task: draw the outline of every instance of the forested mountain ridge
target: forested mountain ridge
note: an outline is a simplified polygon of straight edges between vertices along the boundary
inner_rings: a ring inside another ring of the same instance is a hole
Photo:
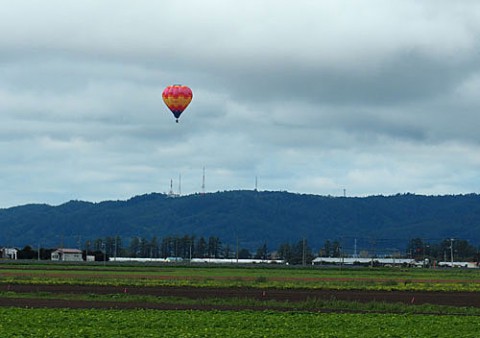
[[[358,245],[404,248],[410,239],[416,237],[431,240],[442,240],[446,238],[458,238],[466,240],[475,245],[479,245],[480,215],[480,194],[429,196],[409,194],[400,194],[391,196],[349,197],[331,197],[283,192],[229,191],[224,192],[191,195],[172,198],[164,194],[153,193],[134,197],[125,201],[108,201],[97,203],[73,201],[57,206],[41,204],[32,204],[0,210],[0,246],[16,246],[49,247],[64,246],[79,247],[78,242],[109,236],[119,236],[127,241],[136,236],[148,238],[156,237],[193,235],[198,236],[216,236],[225,244],[234,245],[238,240],[241,246],[253,250],[265,242],[273,250],[283,243],[294,243],[304,238],[315,251],[327,240],[342,240],[345,250],[352,250],[354,239],[358,239]]]

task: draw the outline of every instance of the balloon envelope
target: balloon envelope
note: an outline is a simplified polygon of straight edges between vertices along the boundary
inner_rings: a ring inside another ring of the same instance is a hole
[[[182,85],[173,85],[166,87],[162,94],[163,100],[167,106],[171,111],[175,117],[177,123],[178,119],[182,113],[190,103],[193,97],[192,91],[189,87]]]

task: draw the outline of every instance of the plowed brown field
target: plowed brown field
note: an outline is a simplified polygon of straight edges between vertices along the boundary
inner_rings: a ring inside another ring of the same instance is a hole
[[[377,291],[333,290],[277,289],[233,288],[206,288],[184,287],[123,287],[72,285],[28,285],[12,284],[0,286],[0,291],[10,291],[18,293],[27,293],[72,294],[116,294],[147,295],[161,297],[182,297],[194,299],[221,298],[246,298],[262,300],[272,300],[294,302],[304,301],[309,299],[369,302],[373,301],[412,304],[426,304],[445,305],[461,307],[480,307],[480,293],[468,292],[453,292]],[[121,309],[144,308],[175,310],[195,309],[204,310],[227,310],[248,309],[248,306],[235,307],[231,306],[192,304],[194,305],[141,302],[102,301],[25,298],[13,298],[1,297],[0,306],[7,306],[65,308],[110,308]],[[264,309],[257,307],[251,309],[260,310]]]

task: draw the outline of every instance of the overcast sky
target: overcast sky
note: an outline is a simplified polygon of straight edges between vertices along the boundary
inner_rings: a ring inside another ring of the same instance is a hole
[[[150,192],[168,192],[173,179],[173,190],[184,195],[202,191],[203,168],[205,167],[205,192],[247,189],[269,190],[338,196],[364,196],[406,193],[437,195],[480,192],[480,1],[399,1],[233,0],[132,1],[0,0],[0,208],[33,203],[61,204],[70,200],[100,201],[125,199]],[[162,101],[161,93],[166,86],[179,83],[190,86],[195,98],[177,123]]]

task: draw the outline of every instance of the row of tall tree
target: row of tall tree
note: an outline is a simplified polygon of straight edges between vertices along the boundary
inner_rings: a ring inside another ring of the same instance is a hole
[[[131,257],[163,258],[172,257],[193,258],[191,257],[202,258],[213,258],[236,257],[237,253],[228,245],[224,245],[217,236],[211,236],[207,238],[186,235],[184,236],[168,236],[160,239],[155,236],[150,239],[142,237],[133,237],[126,246],[120,237],[111,237],[99,238],[93,241],[86,241],[85,246],[86,250],[100,251],[104,252],[110,257],[122,256]],[[238,254],[245,256],[245,250],[241,249]]]
[[[406,255],[417,260],[430,259],[445,261],[479,261],[479,249],[471,245],[468,241],[460,239],[444,239],[443,241],[436,243],[427,241],[420,238],[414,238],[409,241],[406,251]]]
[[[441,261],[479,261],[480,255],[479,249],[470,244],[467,240],[459,239],[445,239],[439,242],[428,241],[420,238],[411,238],[404,253],[398,250],[381,255],[386,255],[412,258],[419,261],[427,259]],[[326,240],[322,248],[320,248],[318,255],[322,257],[345,257],[349,256],[343,248],[341,240]],[[375,250],[369,252],[366,250],[361,250],[357,256],[376,257]]]
[[[128,243],[124,242],[120,236],[112,237],[98,238],[92,241],[86,241],[82,249],[85,254],[95,255],[100,260],[110,257],[137,257],[156,258],[179,257],[184,259],[197,258],[236,258],[243,259],[252,258],[265,260],[270,259],[279,259],[291,264],[310,264],[315,255],[305,239],[301,240],[296,243],[283,243],[277,248],[272,250],[264,243],[253,253],[247,249],[225,244],[216,236],[200,237],[186,235],[184,236],[169,236],[162,238],[153,237],[149,239],[142,237],[132,237]],[[429,242],[419,238],[413,238],[408,243],[405,254],[395,253],[399,257],[409,257],[417,260],[468,261],[480,261],[479,249],[471,245],[466,240],[458,239],[446,239],[437,243]],[[337,240],[332,241],[327,240],[319,251],[317,256],[326,257],[345,257],[349,256],[342,249],[341,241]],[[18,252],[18,259],[50,259],[51,249],[40,248],[38,252],[28,246]]]
[[[197,258],[220,258],[259,259],[263,260],[280,259],[290,264],[310,264],[314,257],[306,239],[294,244],[284,243],[276,250],[269,250],[266,242],[257,248],[255,254],[245,248],[241,248],[237,245],[234,247],[229,244],[225,244],[216,236],[206,237],[186,236],[168,236],[160,239],[156,237],[149,239],[142,237],[133,237],[126,245],[120,236],[100,238],[86,241],[81,249],[84,251],[84,255],[94,255],[98,261],[115,257],[135,257],[156,258],[179,257],[184,259]],[[18,252],[18,259],[50,259],[51,252],[55,249],[47,249],[41,248],[37,251],[28,246]]]

